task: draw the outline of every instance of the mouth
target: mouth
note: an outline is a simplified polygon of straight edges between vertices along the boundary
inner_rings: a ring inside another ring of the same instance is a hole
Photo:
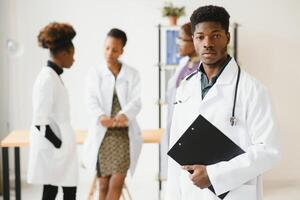
[[[213,51],[206,51],[201,54],[203,55],[205,56],[206,55],[215,55],[217,53]]]
[[[208,51],[203,53],[202,52],[202,56],[207,59],[208,59],[212,58],[216,56],[216,52],[212,51]]]

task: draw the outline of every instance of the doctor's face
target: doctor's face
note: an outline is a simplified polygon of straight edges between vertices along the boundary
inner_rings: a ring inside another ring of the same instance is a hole
[[[229,33],[226,33],[224,29],[221,25],[220,23],[214,22],[201,22],[195,26],[195,30],[193,36],[193,40],[196,51],[204,65],[214,67],[218,66],[223,62],[227,55],[227,46],[229,42],[230,37]]]
[[[72,64],[73,66],[74,61],[74,57],[75,51],[74,47],[72,47],[67,50],[63,50],[56,54],[58,55],[55,55],[56,59],[58,59],[62,68],[71,68]]]
[[[123,44],[121,40],[121,39],[116,38],[108,36],[105,41],[104,51],[104,55],[107,63],[113,63],[118,62],[118,58],[122,55],[123,51]]]
[[[182,28],[179,32],[178,41],[177,41],[179,49],[179,53],[181,57],[186,56],[191,56],[195,53],[195,49],[193,44],[193,40],[192,36],[188,35]]]

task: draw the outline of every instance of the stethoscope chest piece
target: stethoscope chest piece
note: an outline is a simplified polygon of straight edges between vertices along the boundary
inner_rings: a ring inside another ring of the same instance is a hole
[[[238,121],[236,117],[235,116],[231,116],[230,118],[230,122],[231,126],[233,126],[237,125],[237,121]]]

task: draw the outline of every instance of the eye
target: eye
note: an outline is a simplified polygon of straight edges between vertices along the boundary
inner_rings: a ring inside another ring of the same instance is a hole
[[[194,38],[197,40],[203,40],[204,38],[204,36],[200,35],[199,35]]]
[[[218,39],[222,37],[221,36],[220,34],[214,34],[213,37],[214,39]]]

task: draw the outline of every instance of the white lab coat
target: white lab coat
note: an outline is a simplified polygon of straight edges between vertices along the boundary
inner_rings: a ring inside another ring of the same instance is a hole
[[[167,154],[169,146],[169,142],[171,123],[173,114],[174,104],[175,100],[176,102],[176,90],[177,90],[176,86],[176,82],[180,72],[185,67],[188,62],[190,58],[189,56],[184,56],[186,57],[181,58],[178,66],[175,72],[168,82],[166,95],[167,111],[167,122],[166,129],[163,135],[161,142],[161,178],[165,179],[166,177],[167,179],[167,162],[168,158]]]
[[[43,67],[35,82],[33,90],[33,118],[30,133],[30,147],[28,173],[28,182],[32,184],[49,184],[57,186],[66,186],[71,187],[77,185],[78,175],[78,163],[76,146],[75,135],[70,123],[70,114],[69,101],[67,91],[61,79],[53,69],[49,67]],[[44,125],[49,124],[54,133],[61,139],[62,143],[61,148],[55,148],[53,144],[45,137],[45,127]],[[41,127],[40,132],[34,125],[40,125]]]
[[[178,140],[181,135],[189,126],[198,115],[201,114],[232,140],[247,152],[227,162],[221,162],[207,166],[208,175],[213,187],[218,195],[230,190],[230,192],[223,200],[262,200],[262,185],[261,174],[270,169],[279,158],[278,135],[278,130],[272,112],[270,99],[264,86],[242,69],[240,79],[235,112],[238,121],[236,126],[231,126],[229,122],[232,112],[234,92],[236,81],[238,68],[234,59],[232,58],[214,85],[202,101],[201,92],[201,74],[199,72],[181,84],[177,91],[176,100],[183,101],[175,106],[171,130],[170,147]],[[215,200],[220,199],[207,189],[202,190],[194,185],[189,178],[189,174],[185,171],[174,161],[170,157],[168,165],[168,177],[166,193],[166,200]]]
[[[122,110],[118,113],[123,113],[128,117],[129,123],[129,131],[130,157],[130,170],[132,175],[133,175],[142,146],[141,130],[137,122],[136,117],[141,109],[141,101],[140,96],[141,92],[140,77],[138,71],[124,64],[122,66],[116,80],[114,76],[105,64],[102,64],[102,66],[98,68],[93,68],[88,75],[87,92],[87,103],[91,116],[91,124],[88,137],[87,138],[84,145],[83,156],[83,162],[84,166],[95,171],[98,157],[98,151],[107,129],[107,128],[99,124],[99,116],[104,115],[110,116],[111,112],[114,86],[116,83],[116,90]]]

